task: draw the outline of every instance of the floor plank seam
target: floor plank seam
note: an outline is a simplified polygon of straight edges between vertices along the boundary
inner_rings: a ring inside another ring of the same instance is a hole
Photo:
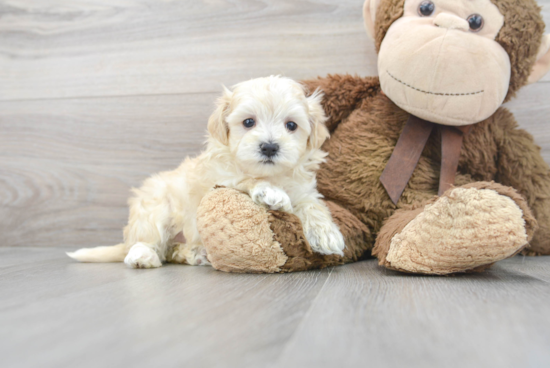
[[[156,93],[148,94],[125,94],[115,95],[117,94],[109,95],[88,95],[64,97],[51,97],[29,98],[4,99],[0,99],[0,104],[4,103],[25,102],[57,101],[85,100],[102,99],[130,98],[141,97],[155,97],[178,96],[219,94],[219,90],[214,91],[181,92]],[[536,83],[537,84],[549,84],[550,81],[543,80]]]
[[[523,271],[515,269],[514,271],[518,272],[523,275],[528,277],[532,277],[547,284],[550,284],[550,282],[546,280],[539,278],[541,277],[534,276]],[[526,260],[526,259],[531,258],[523,255],[519,255],[519,257],[522,257],[521,265],[524,265]]]
[[[276,367],[280,365],[292,343],[294,338],[297,334],[303,327],[310,314],[311,310],[313,309],[315,305],[317,300],[325,288],[327,284],[330,279],[335,267],[332,267],[325,281],[319,290],[319,291],[311,303],[300,322],[295,329],[291,335],[288,339],[288,341],[281,352],[280,357],[277,361],[273,366]]]
[[[155,97],[178,96],[200,95],[215,94],[220,94],[220,91],[216,90],[217,91],[209,91],[187,92],[181,92],[150,94],[132,94],[110,95],[96,95],[82,96],[58,97],[48,97],[21,99],[0,99],[0,104],[4,103],[23,102],[59,101],[81,100],[104,99],[128,98],[143,97]]]

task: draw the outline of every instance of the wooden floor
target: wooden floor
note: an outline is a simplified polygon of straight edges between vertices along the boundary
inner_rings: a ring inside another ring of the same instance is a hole
[[[249,367],[253,368],[268,367],[411,367],[550,367],[550,263],[548,258],[515,258],[502,262],[486,273],[453,277],[427,277],[403,275],[379,268],[374,260],[313,272],[279,275],[247,275],[227,274],[205,267],[171,265],[155,270],[131,270],[120,264],[78,264],[64,255],[64,249],[16,248],[0,248],[0,365],[5,368],[118,367]]]

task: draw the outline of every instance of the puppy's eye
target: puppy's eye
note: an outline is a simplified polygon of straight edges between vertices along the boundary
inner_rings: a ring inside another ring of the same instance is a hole
[[[243,121],[243,123],[244,127],[249,128],[251,128],[255,126],[256,124],[255,120],[250,118]]]
[[[434,13],[435,9],[435,4],[431,1],[423,1],[420,5],[418,9],[419,15],[427,17],[432,15]]]
[[[289,121],[291,122],[287,122],[286,125],[285,125],[288,130],[292,132],[293,131],[295,131],[298,127],[298,126],[295,122]]]

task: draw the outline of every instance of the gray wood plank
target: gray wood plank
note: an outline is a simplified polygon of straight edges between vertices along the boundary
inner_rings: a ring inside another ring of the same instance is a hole
[[[194,155],[202,149],[207,120],[212,110],[218,93],[205,94],[115,97],[56,100],[40,100],[9,102],[0,102],[0,128],[4,134],[0,134],[0,210],[0,232],[3,236],[0,246],[63,246],[72,248],[118,243],[121,239],[121,230],[127,219],[127,200],[132,186],[139,186],[144,179],[155,172],[173,169],[188,155]],[[515,113],[520,125],[531,132],[542,149],[543,157],[550,163],[550,130],[544,125],[550,114],[550,103],[547,91],[550,85],[545,83],[526,87],[508,107]]]
[[[550,120],[550,83],[538,83],[527,86],[520,90],[516,98],[504,105],[514,114],[520,128],[524,129],[532,134],[537,144],[542,148],[541,153],[547,163],[550,163],[550,127],[548,123]]]
[[[0,247],[0,274],[2,274],[3,270],[9,268],[17,268],[28,265],[32,266],[38,262],[47,262],[53,259],[59,259],[61,255],[57,252],[53,252],[48,248],[31,248],[27,247],[23,257],[20,251],[16,248],[6,247]]]
[[[221,83],[231,84],[255,77],[277,74],[298,78],[341,72],[376,74],[376,59],[365,57],[374,52],[373,44],[368,41],[362,22],[362,0],[268,0],[204,1],[186,0],[176,1],[130,0],[119,1],[55,0],[33,2],[22,0],[0,1],[0,12],[4,15],[0,30],[0,100],[122,95],[192,93],[217,91]]]
[[[278,275],[247,275],[225,274],[206,267],[172,265],[156,270],[129,270],[122,264],[77,264],[65,257],[61,249],[50,249],[60,255],[58,259],[35,267],[33,271],[23,269],[0,277],[0,332],[2,367],[119,367],[123,366],[142,367],[152,366],[175,367],[190,365],[201,367],[258,367],[277,358],[329,275],[328,270],[300,274]],[[25,259],[28,249],[16,249],[17,254]]]
[[[210,268],[173,265],[156,270],[131,270],[120,264],[78,264],[65,257],[62,249],[3,248],[0,254],[23,262],[21,267],[0,275],[0,351],[3,367],[107,367],[130,366],[137,368],[151,366],[176,367],[191,365],[199,367],[365,367],[542,367],[550,364],[550,281],[543,279],[550,274],[549,258],[516,258],[502,262],[489,272],[453,277],[428,277],[404,275],[378,267],[375,259],[328,270],[284,275],[241,275],[221,273]],[[34,265],[24,262],[33,258]]]
[[[334,366],[363,367],[367,364],[374,367],[542,367],[550,365],[550,283],[509,268],[509,261],[504,261],[486,273],[453,277],[433,277],[409,276],[381,269],[372,261],[336,268],[283,354],[274,367]],[[527,258],[523,267],[532,268],[534,264],[548,272],[550,265],[548,258]]]
[[[516,272],[531,276],[544,281],[550,283],[550,258],[546,257],[541,257],[534,260],[530,257],[518,256],[507,260],[502,264],[507,269]]]
[[[63,246],[71,248],[118,243],[127,215],[126,203],[130,187],[136,186],[152,173],[173,168],[187,155],[197,153],[201,148],[206,122],[218,92],[203,93],[199,91],[219,91],[221,82],[232,83],[249,77],[268,74],[274,65],[290,66],[291,76],[298,78],[336,72],[375,74],[376,56],[361,26],[360,1],[235,1],[199,2],[183,1],[159,2],[128,0],[115,3],[53,0],[42,2],[0,1],[0,81],[0,195],[0,231],[3,235],[1,246]],[[520,124],[534,134],[546,160],[550,163],[550,131],[545,125],[550,113],[550,82],[526,87],[508,106],[516,115]],[[68,98],[75,96],[147,94],[143,96]],[[170,59],[179,53],[189,53],[189,58]],[[218,51],[223,58],[211,58]]]
[[[174,169],[188,155],[193,155],[201,150],[206,132],[206,123],[218,93],[210,94],[81,99],[44,101],[0,102],[0,166],[0,232],[3,236],[0,246],[64,246],[75,247],[102,244],[114,244],[120,241],[128,212],[126,204],[132,186],[139,186],[144,179],[155,172]]]
[[[272,74],[283,74],[295,78],[346,72],[367,75],[376,75],[376,57],[373,45],[364,31],[361,11],[363,0],[256,0],[183,1],[127,0],[122,1],[54,0],[44,1],[0,0],[0,11],[3,16],[0,26],[0,100],[97,96],[208,92],[216,91],[220,83],[232,84],[250,78]],[[550,0],[540,0],[546,22],[550,25]]]

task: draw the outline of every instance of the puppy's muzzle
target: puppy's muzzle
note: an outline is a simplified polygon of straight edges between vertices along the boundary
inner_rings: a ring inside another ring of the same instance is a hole
[[[260,150],[262,155],[270,159],[277,155],[279,148],[280,148],[278,144],[274,143],[264,143],[260,144]]]

